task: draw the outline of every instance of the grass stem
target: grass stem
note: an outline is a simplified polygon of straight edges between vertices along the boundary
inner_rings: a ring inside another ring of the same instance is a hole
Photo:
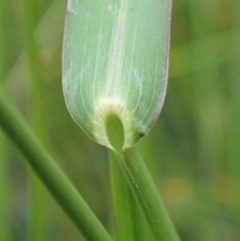
[[[138,152],[136,148],[132,148],[126,150],[123,154],[121,165],[128,179],[131,188],[133,192],[137,197],[140,202],[155,235],[156,240],[161,241],[178,241],[179,239],[162,201],[161,200],[157,189],[154,183],[142,158]]]
[[[35,1],[27,0],[23,0],[23,11],[24,33],[25,46],[29,76],[31,80],[32,86],[32,106],[30,106],[32,116],[31,116],[33,128],[38,138],[44,143],[46,138],[46,130],[44,120],[44,110],[43,83],[41,71],[42,71],[42,67],[38,45],[36,35],[36,21],[35,17],[36,3]],[[46,229],[44,224],[46,219],[46,194],[40,181],[32,174],[30,169],[29,175],[30,191],[30,213],[28,229],[30,241],[37,241],[46,240],[46,236],[45,231]]]
[[[9,228],[10,220],[10,204],[9,193],[10,195],[9,189],[8,168],[7,155],[5,137],[0,129],[0,240],[4,241],[8,241],[12,240],[11,237]],[[4,78],[6,70],[6,58],[7,54],[6,49],[7,51],[6,37],[5,28],[6,20],[8,17],[8,12],[5,10],[8,9],[7,1],[1,1],[0,14],[0,85],[2,85]]]
[[[132,194],[124,177],[119,165],[118,161],[118,157],[114,151],[109,150],[109,157],[111,177],[112,194],[113,200],[114,218],[115,228],[115,232],[116,240],[119,241],[126,240],[131,241],[135,241],[134,232],[134,223],[132,210],[133,202],[134,202]]]
[[[37,140],[31,131],[27,126],[10,101],[5,97],[4,93],[0,89],[0,124],[5,132],[23,154],[25,156],[28,163],[33,169],[56,200],[62,208],[68,215],[83,235],[88,241],[113,241],[109,235],[78,192],[48,154],[46,152],[42,146]]]

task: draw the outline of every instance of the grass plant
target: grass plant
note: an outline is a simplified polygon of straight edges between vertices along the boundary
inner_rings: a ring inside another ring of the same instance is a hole
[[[138,234],[134,232],[134,221],[131,211],[133,203],[133,195],[144,211],[156,240],[178,240],[178,237],[169,218],[152,180],[144,163],[133,147],[150,129],[161,111],[166,91],[168,67],[168,56],[170,25],[171,1],[143,1],[139,2],[126,0],[120,1],[107,1],[100,3],[89,2],[85,5],[72,1],[68,1],[68,18],[66,22],[63,51],[63,92],[68,109],[75,122],[96,142],[109,148],[114,153],[110,153],[111,162],[116,159],[129,185],[132,195],[120,180],[116,164],[111,163],[112,179],[117,191],[113,191],[116,219],[117,240],[125,240],[128,235],[129,240],[137,239]],[[121,213],[119,205],[123,205],[127,211],[124,217]],[[122,194],[117,186],[122,184]],[[80,14],[83,10],[87,14]]]
[[[0,241],[40,240],[143,241],[167,240],[204,241],[239,240],[240,208],[239,157],[239,46],[239,1],[174,1],[172,17],[170,69],[167,96],[160,118],[156,121],[165,97],[166,81],[168,52],[169,12],[169,0],[106,0],[100,1],[64,0],[22,1],[2,0],[0,4],[0,120],[0,177]],[[28,162],[26,170],[31,169],[31,179],[25,176],[26,172],[19,159]],[[64,99],[62,92],[62,52],[64,52],[63,63]],[[21,152],[20,156],[15,151],[15,147]],[[51,199],[52,194],[58,205]],[[45,186],[51,195],[46,194]],[[70,118],[68,110],[76,123]],[[100,146],[91,140],[106,146]],[[66,213],[69,219],[60,210]]]
[[[26,53],[26,57],[28,65],[28,71],[29,75],[32,85],[32,104],[30,108],[33,129],[34,129],[37,136],[42,143],[46,143],[47,136],[46,129],[44,113],[44,96],[43,92],[44,86],[42,74],[42,62],[41,62],[38,44],[36,33],[36,13],[37,7],[35,1],[23,0],[23,26],[24,38]],[[46,233],[47,210],[46,208],[46,194],[41,182],[39,180],[32,172],[32,170],[29,170],[30,196],[31,209],[29,217],[29,231],[29,240],[34,241],[47,240]]]
[[[205,196],[207,192],[212,193],[212,188],[217,189],[218,184],[218,179],[222,172],[220,163],[223,162],[223,155],[222,151],[223,141],[223,132],[220,131],[222,123],[222,118],[216,122],[211,117],[211,113],[208,113],[207,107],[202,107],[206,105],[206,104],[214,106],[214,111],[217,115],[222,116],[221,89],[220,91],[221,86],[218,83],[220,75],[219,67],[217,64],[213,64],[210,68],[206,68],[205,72],[193,72],[192,77],[194,88],[196,119],[198,120],[198,129],[206,130],[211,134],[206,137],[202,136],[207,132],[204,131],[198,133],[197,139],[198,145],[197,162],[199,173],[198,171],[196,184],[199,185],[200,196]],[[190,2],[191,26],[192,39],[202,38],[212,32],[216,32],[216,24],[218,4],[218,1],[213,1],[209,8],[211,19],[207,19],[199,22],[199,18],[203,14],[202,9],[197,7],[193,2]],[[202,46],[202,48],[193,48],[192,53],[193,65],[197,65],[197,59],[208,58],[210,62],[217,63],[217,59],[219,59],[219,46],[218,42],[209,42]],[[205,221],[208,216],[208,209],[207,205],[199,205],[199,213],[198,220],[200,229],[205,229]],[[213,142],[211,138],[215,137],[218,141]],[[203,84],[202,79],[207,79]],[[203,47],[205,51],[201,51]],[[208,185],[210,183],[213,185]]]

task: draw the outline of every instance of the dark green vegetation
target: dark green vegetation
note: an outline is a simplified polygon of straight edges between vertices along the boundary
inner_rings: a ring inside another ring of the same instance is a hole
[[[139,149],[144,157],[165,202],[171,217],[183,241],[191,240],[200,241],[239,240],[240,212],[240,150],[239,146],[240,140],[240,84],[239,80],[240,4],[238,0],[226,1],[218,0],[207,1],[183,0],[173,2],[170,71],[169,83],[165,104],[159,119],[148,136],[140,142]],[[112,229],[109,167],[106,149],[94,143],[74,124],[67,111],[63,99],[61,83],[61,48],[66,4],[66,0],[37,0],[33,7],[35,11],[31,26],[26,26],[26,4],[31,1],[0,0],[1,17],[0,38],[0,80],[4,90],[14,101],[29,125],[33,128],[51,154],[80,191],[87,202],[108,229]],[[0,240],[26,240],[27,236],[31,237],[30,222],[34,208],[32,204],[34,186],[30,187],[28,170],[21,159],[23,158],[8,139],[1,135],[0,150]],[[41,206],[43,224],[41,234],[44,240],[81,240],[79,233],[49,194],[44,189],[37,198]],[[31,51],[25,52],[29,45],[26,29],[36,29],[36,46],[31,42]],[[29,63],[32,51],[39,52],[39,59]],[[38,70],[33,75],[29,69],[34,69],[36,64]],[[41,85],[33,86],[39,78]],[[44,124],[38,124],[42,117]],[[36,97],[36,93],[41,93],[40,97]]]

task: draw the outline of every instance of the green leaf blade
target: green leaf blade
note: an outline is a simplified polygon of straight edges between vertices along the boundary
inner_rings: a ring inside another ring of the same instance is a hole
[[[64,45],[63,62],[63,87],[65,99],[69,110],[74,120],[91,138],[104,145],[111,147],[106,135],[105,122],[107,115],[112,113],[117,114],[122,121],[124,126],[125,137],[124,148],[132,147],[142,136],[146,134],[160,113],[165,96],[167,83],[168,61],[169,29],[171,0],[144,0],[140,1],[132,0],[111,0],[88,2],[75,0],[69,2]]]

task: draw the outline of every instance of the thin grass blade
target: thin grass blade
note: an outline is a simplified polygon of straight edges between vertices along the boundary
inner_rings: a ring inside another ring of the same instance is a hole
[[[28,73],[31,81],[32,87],[32,104],[30,107],[31,113],[31,117],[32,125],[34,129],[36,134],[42,143],[46,143],[47,136],[44,113],[45,113],[44,108],[43,82],[42,73],[42,62],[41,62],[38,44],[38,40],[36,36],[36,26],[35,11],[37,8],[36,1],[23,0],[23,12],[24,34],[24,39]],[[47,239],[46,230],[46,222],[47,218],[46,205],[47,198],[45,190],[40,181],[31,170],[29,170],[28,181],[29,179],[30,197],[30,206],[28,226],[28,240],[33,241],[39,241]]]
[[[23,154],[26,158],[27,162],[35,172],[55,199],[70,218],[74,222],[76,226],[88,241],[112,241],[110,236],[88,206],[76,189],[55,163],[35,137],[32,132],[25,123],[12,104],[5,96],[0,88],[0,125],[8,136]]]

